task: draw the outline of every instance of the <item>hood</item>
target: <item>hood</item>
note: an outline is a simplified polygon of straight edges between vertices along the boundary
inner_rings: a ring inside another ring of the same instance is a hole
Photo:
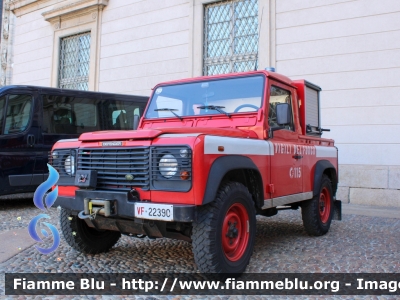
[[[151,139],[156,137],[163,133],[163,132],[159,130],[150,129],[148,130],[119,130],[103,131],[99,131],[80,134],[82,135],[79,138],[80,141],[97,141],[118,140],[141,139]]]
[[[199,135],[204,134],[208,135],[223,136],[235,137],[244,138],[258,138],[255,132],[248,130],[242,130],[234,128],[202,128],[196,127],[194,128],[171,128],[149,129],[130,130],[125,131],[121,130],[105,131],[100,131],[87,133],[83,133],[79,138],[79,141],[94,141],[127,140],[134,139],[132,140],[147,139],[153,139],[163,134],[184,134],[186,133],[191,134],[198,133]]]

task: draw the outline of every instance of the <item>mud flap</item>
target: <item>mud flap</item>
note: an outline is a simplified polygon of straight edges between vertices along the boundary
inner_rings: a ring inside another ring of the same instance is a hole
[[[335,200],[334,203],[334,208],[332,220],[342,220],[342,204],[341,200]]]

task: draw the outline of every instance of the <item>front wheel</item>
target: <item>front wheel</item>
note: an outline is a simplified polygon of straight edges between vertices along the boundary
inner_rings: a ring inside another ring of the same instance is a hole
[[[60,217],[60,223],[62,232],[67,243],[77,251],[90,254],[96,254],[106,252],[115,245],[121,236],[121,233],[116,231],[101,230],[97,230],[88,226],[85,221],[78,218],[78,216],[72,214],[70,210],[63,208],[62,207]]]
[[[254,203],[248,189],[240,183],[234,182],[230,182],[220,187],[215,201],[199,208],[197,221],[193,223],[193,231],[192,236],[194,257],[197,265],[201,272],[206,273],[243,273],[248,264],[253,251],[255,237],[256,223]]]
[[[315,236],[320,236],[326,234],[329,230],[331,222],[333,215],[333,198],[332,187],[330,179],[325,175],[323,175],[320,187],[319,192],[313,199],[303,202],[301,206],[302,214],[303,224],[308,234]]]

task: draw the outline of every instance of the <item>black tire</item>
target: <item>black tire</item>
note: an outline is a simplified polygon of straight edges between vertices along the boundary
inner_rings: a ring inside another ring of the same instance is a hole
[[[60,217],[60,224],[63,235],[68,244],[77,251],[89,254],[96,254],[109,251],[117,242],[121,236],[121,232],[104,230],[100,231],[90,227],[86,224],[84,220],[80,219],[76,215],[72,215],[70,210],[63,208],[62,207]]]
[[[256,213],[252,197],[248,190],[243,184],[235,182],[229,182],[221,186],[214,201],[198,209],[197,221],[193,223],[192,242],[195,261],[200,271],[204,273],[243,273],[247,267],[253,251],[255,239],[256,227]]]
[[[330,179],[325,175],[323,175],[320,187],[319,192],[313,199],[309,200],[303,202],[301,206],[303,224],[307,233],[313,236],[320,236],[326,234],[329,230],[331,222],[333,215],[334,205],[333,200],[332,185]]]

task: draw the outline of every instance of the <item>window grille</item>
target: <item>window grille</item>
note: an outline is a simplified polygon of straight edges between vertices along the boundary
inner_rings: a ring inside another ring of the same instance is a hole
[[[61,39],[60,51],[59,78],[58,87],[61,88],[81,90],[88,90],[89,76],[90,50],[90,39],[91,41],[90,31],[85,33],[79,34],[67,37]]]
[[[204,29],[204,48],[203,75],[211,75],[254,70],[258,67],[258,0],[231,0],[210,4],[205,6]]]

